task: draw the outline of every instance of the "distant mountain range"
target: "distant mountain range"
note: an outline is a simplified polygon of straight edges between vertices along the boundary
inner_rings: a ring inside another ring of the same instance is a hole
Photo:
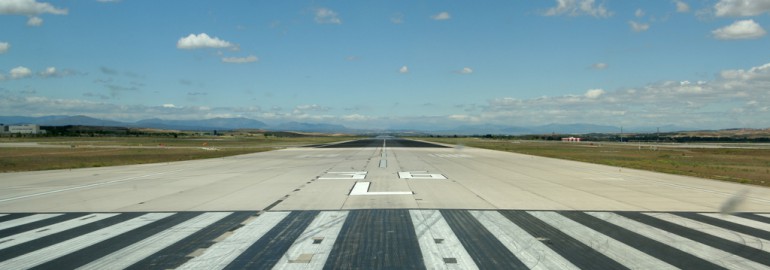
[[[510,134],[514,135],[527,134],[539,134],[562,133],[576,134],[595,133],[616,133],[620,131],[619,127],[587,124],[550,124],[546,125],[524,127],[516,126],[492,125],[471,125],[461,126],[455,129],[443,131],[441,133],[462,134],[470,132],[473,134]]]
[[[181,130],[224,130],[247,129],[264,129],[286,131],[315,132],[349,132],[353,130],[341,125],[291,122],[271,126],[263,122],[257,120],[245,118],[215,118],[200,120],[179,120],[147,119],[134,122],[123,122],[93,118],[87,116],[80,115],[76,116],[51,116],[35,117],[13,116],[0,116],[0,123],[5,125],[22,124],[35,124],[43,126],[62,126],[73,125],[90,126],[123,127],[150,128],[158,129]]]
[[[619,133],[621,128],[616,126],[585,124],[552,124],[536,126],[512,126],[487,124],[481,125],[467,125],[454,128],[440,130],[434,129],[413,129],[367,130],[353,129],[337,124],[290,122],[270,125],[257,120],[246,118],[216,118],[200,120],[179,120],[147,119],[134,122],[123,122],[93,118],[86,116],[80,115],[76,116],[49,116],[35,117],[13,116],[0,116],[0,124],[10,125],[15,124],[37,124],[43,126],[64,126],[68,125],[147,128],[178,130],[224,130],[247,129],[260,129],[277,131],[319,132],[328,133],[375,133],[408,132],[414,133],[472,135],[495,134],[520,135],[527,134],[549,134],[553,133],[564,134],[612,133]],[[657,128],[641,127],[623,129],[626,132],[656,132]],[[685,131],[690,129],[674,126],[661,126],[659,132]]]
[[[141,127],[161,129],[188,130],[211,130],[222,129],[226,130],[239,129],[262,129],[268,127],[265,123],[260,121],[246,118],[216,118],[201,120],[165,120],[154,118],[156,119],[149,119],[141,120],[133,124]]]

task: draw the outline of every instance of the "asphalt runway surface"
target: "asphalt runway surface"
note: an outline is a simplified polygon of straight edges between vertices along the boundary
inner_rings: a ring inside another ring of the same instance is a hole
[[[716,269],[770,269],[770,190],[761,187],[486,150],[388,138],[354,141],[311,148],[297,148],[217,159],[116,167],[0,174],[0,269],[245,269]],[[734,205],[739,214],[725,215],[717,212],[728,203]]]

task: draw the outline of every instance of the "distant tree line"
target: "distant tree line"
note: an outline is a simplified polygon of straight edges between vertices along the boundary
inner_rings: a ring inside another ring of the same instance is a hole
[[[736,142],[770,143],[770,137],[760,137],[734,136],[724,136],[720,137],[710,136],[684,136],[678,133],[664,133],[656,134],[652,133],[638,134],[623,134],[625,135],[615,134],[593,133],[591,134],[552,134],[518,135],[498,135],[494,134],[474,135],[427,135],[428,137],[445,138],[475,138],[505,140],[530,140],[553,141],[560,141],[564,138],[573,137],[578,137],[585,141],[610,142],[650,142],[673,143],[704,142],[723,142],[727,143]]]
[[[45,126],[40,128],[46,130],[46,134],[40,134],[39,137],[107,137],[105,136],[114,137],[172,137],[176,138],[180,136],[186,136],[190,135],[186,133],[168,132],[146,132],[136,129],[121,127],[103,127],[81,126]]]

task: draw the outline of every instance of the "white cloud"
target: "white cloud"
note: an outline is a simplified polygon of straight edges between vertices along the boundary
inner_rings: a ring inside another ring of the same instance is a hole
[[[40,72],[40,75],[44,77],[47,77],[56,76],[57,72],[57,71],[55,67],[49,67],[44,70],[45,71]]]
[[[612,16],[612,12],[607,10],[602,3],[595,7],[595,0],[556,0],[558,6],[548,9],[543,15],[550,16],[554,16],[565,15],[574,16],[587,15],[599,18],[604,18]]]
[[[635,12],[635,16],[638,18],[640,18],[644,16],[645,14],[645,12],[641,9],[637,9]]]
[[[47,14],[64,15],[68,14],[68,9],[63,9],[57,8],[52,5],[48,3],[42,3],[35,0],[4,0],[0,2],[0,14],[17,15],[36,16],[42,14]]]
[[[315,20],[317,23],[324,24],[341,24],[342,22],[338,15],[335,11],[332,10],[327,8],[319,8],[315,10]]]
[[[55,67],[48,67],[44,70],[39,72],[38,73],[39,76],[45,78],[59,77],[75,75],[82,74],[77,71],[69,69],[59,69]]]
[[[471,74],[473,73],[473,69],[472,69],[468,67],[465,67],[460,70],[456,72],[458,73],[461,74]]]
[[[372,120],[372,117],[359,114],[353,114],[349,115],[345,115],[341,116],[341,119],[345,121],[354,121],[358,122],[363,121],[367,121]]]
[[[763,13],[770,12],[770,1],[764,0],[720,0],[714,7],[716,16],[721,17],[728,16],[733,17],[750,16],[754,16],[759,15]]]
[[[10,48],[12,46],[9,43],[5,42],[0,42],[0,54],[6,53]]]
[[[686,2],[680,1],[674,1],[676,5],[676,11],[681,13],[685,13],[690,11],[690,7],[689,6]]]
[[[717,128],[744,127],[765,128],[770,125],[770,119],[766,118],[770,97],[766,93],[770,92],[770,63],[748,69],[726,70],[721,72],[721,76],[715,80],[691,82],[687,80],[668,81],[635,88],[610,91],[599,89],[588,90],[582,95],[569,95],[528,99],[500,98],[490,100],[488,104],[478,116],[486,123],[508,123],[515,122],[520,125],[550,123],[594,123],[631,126],[644,126],[654,124],[670,124],[701,128]]]
[[[634,21],[629,21],[629,24],[631,28],[634,32],[641,32],[649,30],[650,25],[648,24],[642,23],[638,23]]]
[[[294,114],[301,114],[305,113],[309,111],[314,112],[325,112],[331,110],[331,108],[315,104],[308,104],[304,105],[297,105],[293,111]]]
[[[54,67],[49,67],[35,74],[32,70],[26,67],[22,66],[18,66],[18,67],[11,69],[9,73],[10,77],[3,76],[5,75],[0,72],[0,80],[7,79],[20,79],[36,75],[43,78],[48,78],[75,75],[82,74],[74,70],[68,69],[61,70]]]
[[[409,72],[409,70],[407,66],[405,65],[403,66],[399,69],[399,71],[400,73],[405,74]]]
[[[391,16],[390,21],[395,24],[400,24],[404,23],[404,15],[401,13],[396,13]]]
[[[479,117],[475,116],[468,115],[464,114],[455,114],[447,116],[448,119],[456,121],[467,122],[480,122],[481,120]]]
[[[38,27],[36,26],[41,26],[43,23],[43,19],[39,17],[35,16],[33,16],[28,19],[27,24],[29,26]]]
[[[590,99],[596,99],[600,97],[602,95],[606,93],[605,90],[601,89],[590,89],[589,91],[588,89],[584,95],[584,96]]]
[[[723,70],[717,78],[708,82],[683,79],[658,83],[627,89],[620,89],[611,91],[598,88],[578,91],[570,95],[521,99],[513,97],[502,97],[489,100],[486,104],[454,106],[460,110],[465,107],[476,106],[476,110],[467,110],[429,116],[406,117],[394,116],[369,116],[362,112],[334,114],[332,109],[315,104],[297,106],[285,114],[280,111],[262,111],[258,108],[245,107],[183,107],[168,103],[155,106],[112,104],[102,100],[98,102],[68,99],[56,99],[24,95],[16,96],[7,92],[0,95],[0,114],[44,115],[59,114],[73,115],[82,114],[100,118],[137,120],[149,118],[178,119],[201,119],[215,117],[240,116],[257,119],[269,119],[277,121],[320,121],[328,123],[344,122],[353,125],[379,128],[397,125],[409,125],[413,127],[452,128],[460,122],[470,122],[500,125],[542,125],[550,123],[588,123],[619,126],[638,126],[673,125],[700,128],[729,128],[742,127],[765,128],[770,126],[770,120],[767,116],[770,107],[770,63],[744,69]]]
[[[763,36],[767,33],[761,26],[752,20],[740,20],[742,21],[737,21],[730,25],[725,27],[714,30],[712,33],[715,38],[724,40],[743,39],[755,39]]]
[[[230,57],[222,58],[222,62],[229,63],[249,63],[256,62],[259,60],[256,56],[252,55],[245,57]]]
[[[21,66],[15,68],[11,69],[10,74],[10,75],[12,79],[18,79],[30,76],[33,72],[28,68]]]
[[[599,62],[594,64],[590,67],[593,69],[600,70],[606,69],[608,66],[608,64],[601,62]]]
[[[177,48],[182,49],[190,49],[213,48],[229,48],[233,49],[238,47],[237,46],[229,42],[220,39],[216,37],[211,37],[205,33],[201,33],[197,35],[191,34],[186,37],[180,38],[177,43]]]
[[[721,78],[729,80],[741,80],[741,81],[758,79],[761,78],[770,79],[770,63],[764,65],[752,68],[748,70],[739,69],[735,70],[725,70],[720,73]]]
[[[150,118],[159,118],[171,120],[196,119],[205,119],[217,117],[234,117],[241,108],[235,107],[221,108],[223,107],[212,108],[204,106],[168,107],[170,104],[154,106],[136,105],[121,105],[108,103],[103,100],[95,101],[72,99],[58,99],[36,96],[7,96],[0,96],[0,115],[16,115],[14,114],[33,116],[54,115],[86,115],[97,118],[128,121],[135,121]],[[256,115],[250,115],[246,117],[256,117]]]
[[[437,14],[431,16],[431,19],[436,20],[449,20],[451,17],[451,15],[447,12],[444,11]]]

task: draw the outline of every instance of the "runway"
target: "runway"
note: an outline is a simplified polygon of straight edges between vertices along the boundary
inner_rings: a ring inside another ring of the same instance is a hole
[[[770,189],[731,183],[501,152],[395,139],[372,139],[313,147],[296,148],[218,159],[117,167],[0,174],[0,238],[0,268],[86,268],[185,269],[263,268],[290,269],[385,269],[389,268],[434,269],[661,269],[674,268],[721,269],[770,269]],[[735,216],[715,213],[735,194],[747,192]]]

